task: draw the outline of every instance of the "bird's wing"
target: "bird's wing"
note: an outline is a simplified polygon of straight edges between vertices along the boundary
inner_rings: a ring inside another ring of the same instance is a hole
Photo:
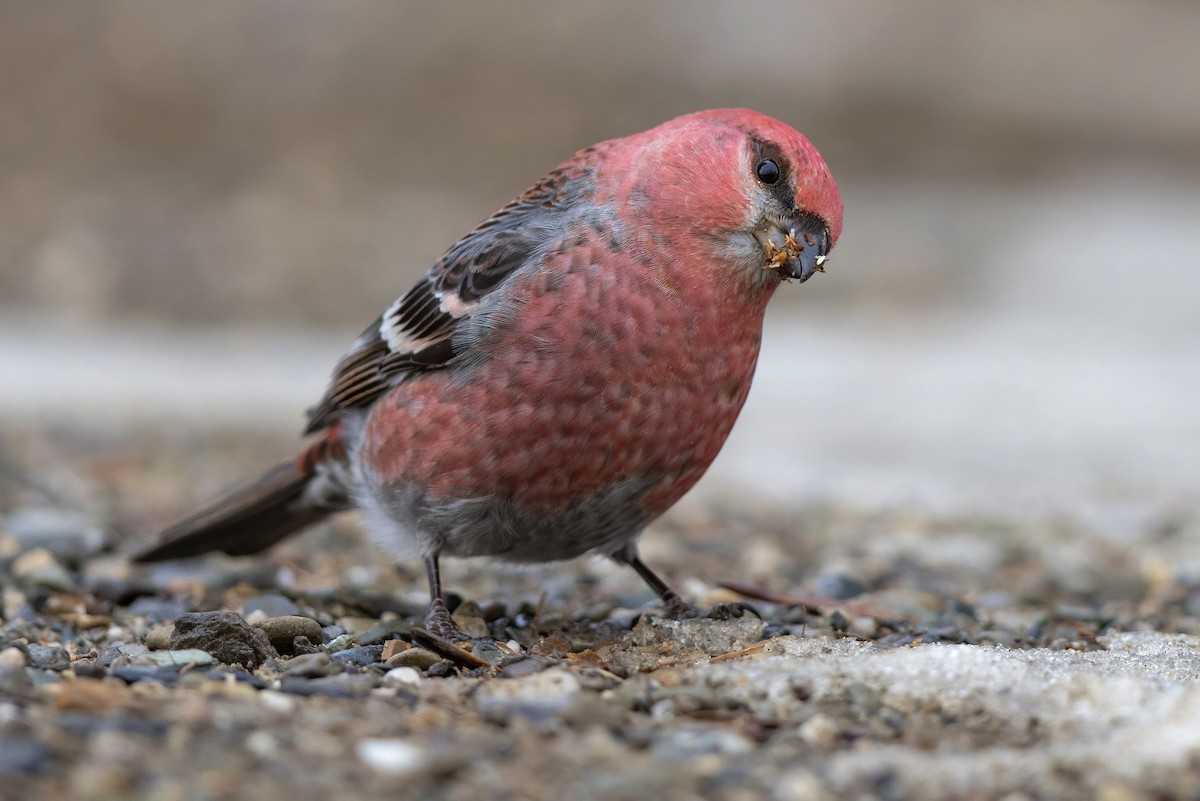
[[[476,312],[481,301],[534,256],[561,231],[561,210],[582,191],[586,150],[516,198],[452,246],[423,279],[397,301],[361,335],[337,365],[323,399],[310,410],[305,434],[329,427],[345,409],[366,406],[408,376],[449,366],[458,355],[455,337],[464,322]]]

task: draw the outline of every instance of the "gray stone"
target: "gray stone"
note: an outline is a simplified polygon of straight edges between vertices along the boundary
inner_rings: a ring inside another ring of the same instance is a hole
[[[30,667],[53,670],[64,670],[70,666],[70,656],[67,650],[61,646],[56,644],[43,645],[29,644],[26,649]]]
[[[186,613],[175,618],[175,628],[170,641],[172,650],[197,648],[207,652],[221,662],[229,664],[239,664],[250,669],[258,668],[266,659],[279,656],[264,632],[248,624],[237,614],[230,612],[207,612],[203,613]]]
[[[329,653],[313,653],[295,656],[287,662],[285,674],[298,678],[315,678],[337,674],[344,670],[343,666],[332,662]]]
[[[270,617],[255,625],[266,634],[272,646],[282,654],[296,654],[295,642],[297,637],[304,637],[310,643],[320,642],[322,638],[321,628],[318,622],[310,618],[297,615],[286,615],[275,617]]]
[[[379,663],[383,649],[383,645],[361,646],[340,651],[331,655],[332,662],[350,665],[363,666]]]
[[[378,645],[392,639],[411,639],[412,622],[404,619],[393,619],[381,621],[372,626],[358,636],[357,640],[360,645]]]
[[[515,656],[511,651],[504,650],[490,641],[485,639],[474,642],[472,653],[476,656],[493,664],[500,665],[505,663]]]
[[[128,664],[148,651],[147,647],[139,643],[114,643],[101,650],[95,661],[98,666],[105,668]]]
[[[279,689],[283,692],[298,695],[337,698],[351,698],[364,696],[375,688],[375,679],[370,673],[332,675],[320,678],[302,678],[291,676],[285,676],[280,683]]]
[[[834,572],[819,575],[813,585],[813,592],[818,596],[839,600],[847,600],[863,594],[867,589],[865,584],[857,578],[846,574]]]

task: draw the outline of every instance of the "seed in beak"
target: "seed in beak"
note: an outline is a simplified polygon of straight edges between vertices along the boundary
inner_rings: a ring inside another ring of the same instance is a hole
[[[765,249],[768,259],[767,263],[763,265],[764,269],[781,269],[794,263],[799,257],[801,247],[797,239],[794,227],[785,234],[781,245],[776,244],[775,239],[778,234],[774,234],[765,242]]]

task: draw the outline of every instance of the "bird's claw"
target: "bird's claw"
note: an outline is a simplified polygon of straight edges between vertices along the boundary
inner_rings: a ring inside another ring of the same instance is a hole
[[[747,613],[751,614],[763,621],[763,616],[752,604],[742,601],[736,602],[714,604],[706,616],[711,619],[726,621],[742,617]]]
[[[424,628],[438,637],[453,643],[469,642],[471,638],[462,633],[458,628],[450,614],[444,602],[440,598],[432,602],[424,621]]]
[[[764,619],[761,613],[750,603],[741,601],[715,604],[707,613],[700,611],[677,596],[666,602],[664,606],[664,617],[675,620],[707,618],[712,620],[725,621],[740,618],[749,613],[760,619]]]

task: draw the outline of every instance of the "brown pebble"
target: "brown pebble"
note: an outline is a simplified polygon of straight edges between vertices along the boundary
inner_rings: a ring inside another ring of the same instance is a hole
[[[465,601],[453,613],[452,618],[462,634],[473,639],[489,637],[489,631],[484,617],[484,613],[479,604],[473,601]]]
[[[49,686],[54,694],[57,708],[64,711],[100,712],[127,704],[132,696],[126,685],[118,680],[109,678],[102,679],[74,678]]]
[[[169,621],[154,626],[147,632],[144,643],[149,650],[171,650],[171,637],[174,630],[174,625],[173,621]]]
[[[403,640],[395,639],[385,641],[380,660],[386,662],[394,656],[408,649],[412,646]]]

